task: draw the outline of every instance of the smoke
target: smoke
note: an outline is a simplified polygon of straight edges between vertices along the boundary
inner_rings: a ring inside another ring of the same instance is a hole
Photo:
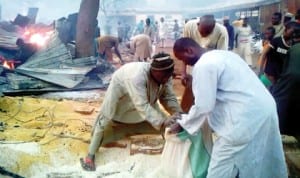
[[[37,17],[36,21],[39,22],[47,23],[51,23],[52,21],[61,17],[67,17],[69,13],[70,14],[79,11],[81,0],[0,0],[1,8],[2,12],[1,13],[1,20],[9,21],[14,19],[17,15],[17,14],[26,15],[27,15],[28,11],[28,8],[33,7],[35,7],[39,8]]]
[[[5,20],[7,21],[12,20],[16,17],[18,13],[22,15],[27,15],[28,7],[35,7],[39,8],[38,14],[36,22],[50,23],[55,20],[61,17],[67,17],[69,14],[74,13],[79,11],[81,0],[0,0],[1,10],[1,20]],[[225,0],[211,0],[207,1],[197,0],[138,0],[99,0],[111,4],[115,4],[112,6],[114,10],[131,9],[136,9],[140,10],[147,9],[147,10],[152,9],[163,11],[169,11],[178,10],[201,7],[207,6],[215,3],[219,3]]]

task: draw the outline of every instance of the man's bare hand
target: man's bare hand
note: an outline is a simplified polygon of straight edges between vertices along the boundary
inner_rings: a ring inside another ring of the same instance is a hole
[[[191,87],[192,85],[192,76],[188,74],[186,76],[185,74],[181,80],[182,84],[186,87]]]
[[[165,119],[162,125],[163,130],[164,129],[169,126],[177,122],[176,121],[174,118],[168,118],[170,119]]]
[[[180,126],[180,124],[176,122],[176,123],[173,124],[169,126],[170,129],[168,131],[169,134],[175,134],[180,132],[184,129]]]
[[[176,120],[181,119],[181,113],[177,112],[173,114],[169,119],[171,119]]]

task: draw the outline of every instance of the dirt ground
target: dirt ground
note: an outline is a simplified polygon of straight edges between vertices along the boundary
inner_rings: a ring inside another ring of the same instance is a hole
[[[70,92],[56,93],[50,93],[40,96],[26,96],[10,97],[6,96],[0,98],[0,174],[3,169],[12,173],[25,177],[42,178],[42,177],[53,178],[96,178],[101,177],[118,178],[122,177],[131,178],[145,178],[143,177],[155,178],[159,177],[166,178],[161,172],[160,167],[160,154],[147,152],[133,154],[132,149],[133,137],[127,137],[126,133],[129,129],[133,133],[142,133],[147,127],[150,131],[149,125],[141,125],[130,127],[119,125],[114,125],[112,130],[106,130],[108,136],[104,143],[112,142],[112,144],[107,144],[99,149],[96,157],[97,171],[92,173],[83,171],[79,163],[79,158],[85,156],[87,152],[93,124],[98,114],[106,90],[93,90],[91,91]],[[183,91],[183,87],[179,78],[175,76],[174,83],[174,90],[180,102]],[[153,138],[154,142],[159,146],[164,143],[159,133],[154,131],[144,136]],[[296,152],[293,138],[284,137],[286,141],[285,150],[292,153]],[[163,51],[171,53],[172,40],[168,42],[167,48],[156,48],[156,52]],[[180,74],[181,63],[175,59],[175,73]],[[6,177],[2,172],[1,177]]]
[[[133,133],[143,133],[147,128],[150,130],[146,137],[155,137],[154,141],[163,145],[162,137],[148,125],[140,125],[131,127],[113,126],[111,130],[106,130],[107,136],[103,143],[110,143],[100,148],[96,158],[97,171],[93,173],[87,172],[82,170],[79,163],[79,158],[86,155],[91,135],[92,126],[98,114],[106,90],[93,90],[90,91],[50,93],[39,96],[23,96],[13,97],[5,96],[0,99],[0,148],[1,152],[0,157],[0,177],[5,176],[5,171],[24,177],[54,177],[58,178],[71,177],[153,177],[161,177],[155,170],[159,170],[160,160],[160,154],[148,152],[133,154],[132,149],[133,137],[126,137],[129,129]],[[174,88],[179,100],[183,89],[179,79],[174,79]],[[171,52],[170,46],[163,49],[157,49],[157,51]],[[120,66],[116,61],[115,66]],[[124,60],[130,62],[128,58]],[[178,70],[177,63],[176,70]]]

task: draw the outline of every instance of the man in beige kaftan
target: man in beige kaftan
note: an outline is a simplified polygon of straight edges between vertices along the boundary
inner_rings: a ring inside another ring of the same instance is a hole
[[[172,119],[167,119],[165,114],[159,109],[158,100],[167,111],[171,115],[182,111],[177,101],[176,96],[173,91],[172,79],[171,79],[174,69],[174,63],[168,54],[161,53],[154,56],[152,63],[140,62],[134,62],[126,64],[117,70],[113,75],[101,107],[100,113],[95,124],[87,158],[81,158],[81,164],[83,168],[88,171],[95,171],[96,167],[94,162],[95,154],[99,147],[103,138],[103,131],[110,121],[115,121],[123,123],[138,123],[146,121],[152,125],[155,129],[160,130],[173,123]]]

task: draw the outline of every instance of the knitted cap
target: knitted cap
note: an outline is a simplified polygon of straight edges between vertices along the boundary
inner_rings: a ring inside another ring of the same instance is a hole
[[[174,68],[174,63],[173,59],[170,58],[170,56],[164,56],[166,57],[162,57],[154,58],[151,64],[151,69],[161,71],[167,70],[172,68],[173,66]]]

